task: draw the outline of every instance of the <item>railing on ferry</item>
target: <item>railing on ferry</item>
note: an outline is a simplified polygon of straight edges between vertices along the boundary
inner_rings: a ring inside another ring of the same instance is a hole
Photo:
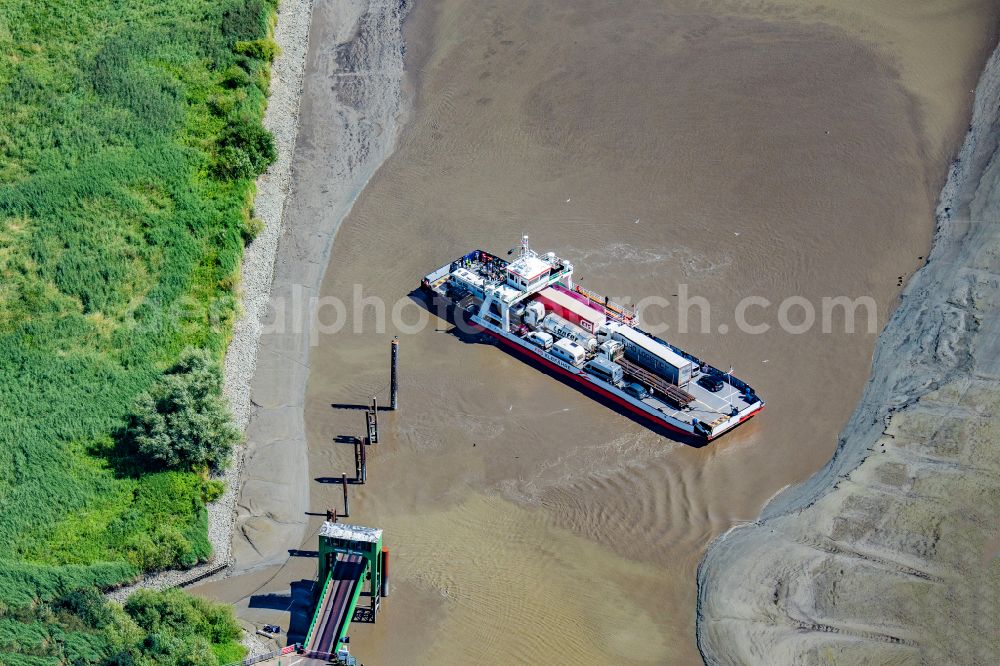
[[[574,288],[575,292],[585,297],[593,303],[603,308],[608,317],[620,323],[629,325],[635,320],[635,312],[630,309],[596,293],[586,289],[577,284]]]

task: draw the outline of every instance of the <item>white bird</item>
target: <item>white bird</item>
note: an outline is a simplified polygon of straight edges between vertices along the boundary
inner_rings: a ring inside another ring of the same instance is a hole
[[[766,359],[761,362],[763,363],[768,363],[769,361],[769,359]]]
[[[567,198],[566,201],[568,204],[571,200],[571,198]]]
[[[735,237],[740,235],[740,232],[734,232]]]
[[[641,220],[637,218],[634,222],[634,224],[638,224],[640,221]]]

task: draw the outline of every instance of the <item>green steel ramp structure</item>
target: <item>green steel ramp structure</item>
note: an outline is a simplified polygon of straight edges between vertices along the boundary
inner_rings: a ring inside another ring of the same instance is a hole
[[[319,534],[319,560],[318,581],[322,582],[316,610],[304,643],[304,652],[309,656],[322,659],[333,658],[341,648],[353,617],[366,580],[370,582],[371,616],[373,621],[377,614],[380,599],[387,591],[387,580],[384,575],[386,554],[382,545],[382,529],[329,522],[324,523]]]

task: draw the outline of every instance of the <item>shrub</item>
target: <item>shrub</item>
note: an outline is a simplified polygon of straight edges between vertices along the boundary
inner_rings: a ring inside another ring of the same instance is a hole
[[[242,116],[229,122],[223,132],[219,142],[220,147],[217,160],[217,166],[220,176],[233,179],[253,178],[262,173],[273,163],[277,156],[273,136],[261,123],[246,116]]]
[[[227,67],[221,74],[221,81],[224,86],[231,89],[240,88],[251,84],[252,80],[249,74],[242,68],[235,64]]]
[[[132,595],[123,607],[107,600],[93,588],[68,594],[52,602],[20,609],[12,613],[0,614],[0,664],[72,664],[76,666],[215,666],[241,661],[246,650],[237,642],[241,634],[231,608],[173,590],[161,592],[141,591]]]
[[[102,628],[107,624],[108,620],[105,610],[105,601],[102,595],[95,588],[90,587],[73,590],[56,601],[55,608],[65,610],[79,618],[83,623],[96,628]]]
[[[214,471],[222,468],[228,460],[232,446],[240,439],[240,433],[232,424],[228,408],[220,397],[222,380],[220,368],[208,352],[201,350],[186,350],[176,365],[157,382],[150,391],[139,396],[131,419],[129,432],[139,454],[160,467],[180,469],[208,468]]]
[[[204,619],[193,606],[193,599],[178,591],[157,592],[150,590],[139,590],[130,596],[124,606],[125,611],[140,627],[152,634],[194,633]]]
[[[207,504],[220,498],[223,494],[225,490],[225,485],[222,481],[211,479],[204,483],[203,488],[202,501]]]
[[[124,607],[126,614],[149,635],[143,645],[143,651],[159,663],[168,663],[168,658],[176,659],[178,664],[219,664],[217,654],[225,654],[234,661],[241,659],[245,652],[237,642],[242,633],[230,607],[214,603],[174,590],[159,591],[141,590],[130,596]]]
[[[238,271],[234,271],[234,272],[220,280],[218,284],[220,288],[225,291],[235,293],[239,287],[241,276]]]
[[[207,101],[209,109],[216,115],[220,117],[225,117],[231,114],[236,108],[236,101],[231,93],[229,94],[222,94],[210,96]]]
[[[265,227],[264,223],[260,218],[254,217],[248,217],[244,219],[241,230],[241,233],[245,243],[248,244],[256,238]]]
[[[258,39],[267,34],[269,11],[269,3],[264,0],[232,0],[223,13],[221,28],[224,36],[234,41],[238,41]]]
[[[280,54],[280,48],[276,42],[270,38],[265,38],[249,41],[238,41],[235,45],[233,49],[235,53],[260,60],[270,63]]]
[[[249,155],[241,149],[230,146],[222,146],[217,157],[217,171],[219,176],[223,178],[236,179],[249,179],[255,177],[257,172]]]

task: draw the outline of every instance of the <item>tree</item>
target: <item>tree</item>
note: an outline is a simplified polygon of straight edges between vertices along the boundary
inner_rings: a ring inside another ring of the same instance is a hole
[[[272,134],[258,121],[246,116],[240,116],[230,120],[222,133],[218,144],[217,167],[221,176],[234,179],[245,178],[253,178],[262,173],[276,160],[277,153]]]
[[[186,350],[175,366],[162,376],[151,389],[138,398],[130,424],[129,433],[139,455],[145,458],[155,466],[180,469],[208,468],[214,471],[222,469],[228,461],[231,449],[241,436],[232,423],[228,407],[221,398],[222,372],[209,353],[203,350]]]

